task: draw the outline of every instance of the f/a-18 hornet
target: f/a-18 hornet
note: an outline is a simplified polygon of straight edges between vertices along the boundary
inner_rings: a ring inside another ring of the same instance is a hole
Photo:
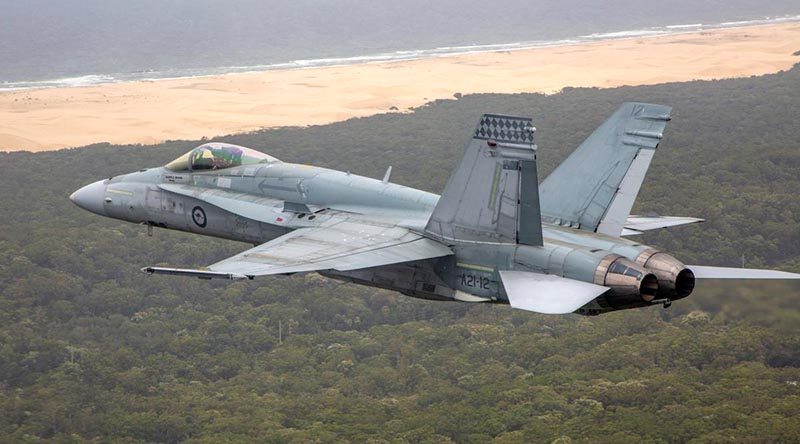
[[[204,278],[251,279],[257,276],[316,272],[335,279],[397,291],[408,296],[434,300],[507,303],[516,308],[542,313],[574,313],[593,315],[629,308],[662,305],[691,295],[697,278],[798,279],[800,274],[775,271],[686,265],[666,252],[625,238],[649,230],[703,221],[687,217],[642,217],[629,214],[670,115],[670,107],[640,103],[625,103],[540,184],[537,177],[535,130],[529,117],[483,114],[441,196],[389,182],[390,168],[383,181],[313,166],[283,162],[259,151],[224,143],[206,143],[164,166],[97,181],[74,192],[69,198],[79,206],[97,214],[127,221],[246,242],[257,246],[202,269],[144,267],[143,272]]]

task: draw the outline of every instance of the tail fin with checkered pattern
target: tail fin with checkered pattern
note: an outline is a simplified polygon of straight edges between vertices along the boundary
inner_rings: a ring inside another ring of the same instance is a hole
[[[472,242],[517,243],[531,245],[542,245],[542,236],[536,163],[536,147],[533,136],[535,129],[530,118],[487,114],[482,116],[458,166],[451,174],[444,191],[426,227],[427,234],[446,242]]]

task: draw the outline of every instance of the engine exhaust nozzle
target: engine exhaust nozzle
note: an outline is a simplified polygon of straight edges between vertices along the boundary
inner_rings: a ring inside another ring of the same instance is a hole
[[[608,286],[617,297],[637,297],[646,302],[654,300],[659,292],[659,281],[657,276],[636,263],[618,255],[612,254],[602,259],[595,273],[595,284]]]
[[[695,277],[692,271],[685,267],[685,265],[669,254],[652,249],[649,249],[642,252],[636,259],[636,263],[653,273],[658,278],[659,288],[658,296],[673,299],[680,299],[688,296],[692,293],[695,283]]]

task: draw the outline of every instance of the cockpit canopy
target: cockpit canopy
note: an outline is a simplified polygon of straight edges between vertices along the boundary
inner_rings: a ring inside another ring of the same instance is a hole
[[[182,171],[193,171],[216,170],[224,169],[244,165],[265,164],[278,161],[278,159],[258,151],[248,148],[231,144],[223,143],[208,143],[198,147],[178,158],[166,165],[167,169],[177,172]]]

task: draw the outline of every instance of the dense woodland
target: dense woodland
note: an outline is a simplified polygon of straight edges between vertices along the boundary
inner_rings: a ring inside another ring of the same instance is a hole
[[[75,188],[103,177],[165,163],[197,145],[199,141],[174,141],[155,146],[93,146],[56,152],[0,154],[4,167],[0,181],[0,441],[7,442],[358,442],[516,443],[533,442],[800,442],[800,283],[700,283],[694,295],[666,309],[655,307],[591,317],[538,315],[501,306],[430,302],[308,275],[228,283],[141,274],[138,268],[152,264],[205,265],[244,249],[247,245],[159,230],[150,238],[143,227],[102,218],[78,209],[66,198]],[[375,177],[393,164],[393,181],[439,193],[481,112],[532,115],[537,126],[541,178],[625,100],[650,101],[674,106],[673,117],[637,202],[636,212],[705,217],[707,223],[645,235],[645,242],[671,251],[689,263],[779,268],[800,273],[800,68],[766,77],[611,89],[569,89],[560,94],[472,95],[432,103],[408,113],[393,113],[324,126],[270,130],[219,139],[256,148],[287,161],[311,163]]]

